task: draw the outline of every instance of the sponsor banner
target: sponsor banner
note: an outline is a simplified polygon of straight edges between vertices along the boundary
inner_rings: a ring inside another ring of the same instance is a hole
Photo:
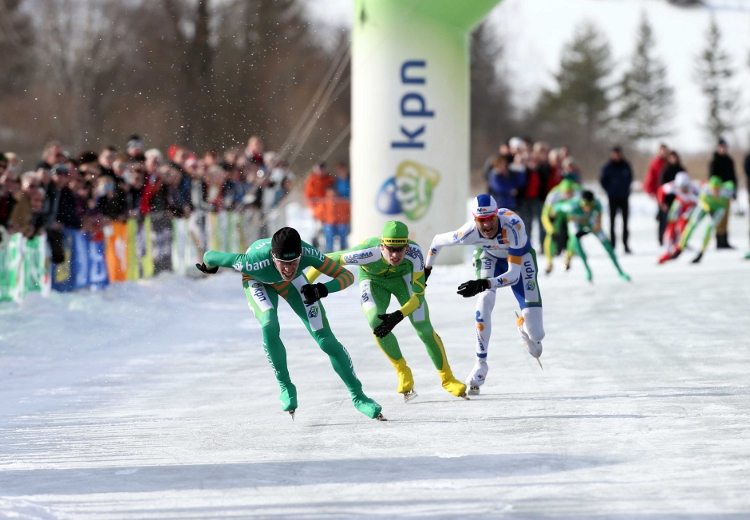
[[[170,271],[172,266],[172,228],[171,219],[163,213],[152,215],[152,254],[154,266],[154,274]]]
[[[23,249],[24,275],[25,292],[41,292],[45,296],[49,294],[51,279],[49,265],[47,261],[47,239],[46,235],[41,235],[25,241]]]
[[[111,227],[105,230],[106,242],[105,257],[110,282],[123,282],[127,280],[128,272],[128,227],[126,223],[114,222]]]
[[[24,276],[24,264],[22,258],[22,251],[24,238],[20,233],[16,233],[8,238],[7,242],[4,240],[0,249],[0,301],[21,301],[25,293]]]

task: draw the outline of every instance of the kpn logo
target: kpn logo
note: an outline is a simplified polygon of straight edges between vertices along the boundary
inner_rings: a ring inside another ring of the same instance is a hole
[[[376,207],[382,214],[391,215],[403,213],[408,220],[416,221],[422,218],[430,208],[433,196],[433,192],[440,180],[440,173],[435,169],[410,160],[405,160],[398,165],[395,176],[386,180],[381,187],[376,197]]]

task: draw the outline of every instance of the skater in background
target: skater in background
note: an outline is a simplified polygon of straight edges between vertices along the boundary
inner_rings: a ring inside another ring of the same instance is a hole
[[[424,259],[421,248],[414,242],[408,239],[408,227],[400,221],[389,221],[384,226],[381,237],[370,238],[351,249],[328,254],[329,258],[341,265],[357,265],[361,294],[360,298],[362,309],[373,332],[376,342],[392,364],[398,376],[397,392],[404,395],[404,400],[408,401],[417,395],[411,370],[407,365],[392,329],[408,316],[439,374],[443,388],[454,396],[466,397],[466,387],[453,376],[442,341],[431,325],[428,306],[424,294],[425,290]],[[391,313],[387,313],[392,294],[402,307]],[[307,274],[312,283],[320,274],[316,269]]]
[[[572,200],[575,197],[579,197],[581,193],[581,186],[567,178],[550,191],[546,198],[542,209],[541,220],[542,224],[546,231],[546,234],[543,246],[545,256],[547,260],[547,265],[545,271],[548,275],[553,269],[553,257],[566,249],[568,239],[567,228],[567,216],[561,211],[556,212],[555,209],[559,202]]]
[[[327,354],[334,369],[349,390],[353,404],[361,412],[371,418],[382,420],[381,406],[364,394],[361,383],[355,374],[352,361],[343,345],[338,341],[331,330],[323,307],[319,300],[330,293],[340,291],[351,285],[354,280],[353,275],[308,244],[302,242],[296,229],[285,227],[275,233],[272,239],[262,239],[252,244],[244,254],[210,251],[205,253],[202,264],[196,264],[199,270],[208,274],[215,274],[220,266],[234,269],[242,274],[242,283],[251,310],[262,326],[263,346],[273,369],[281,390],[282,409],[289,412],[293,417],[298,405],[296,387],[291,381],[287,366],[285,345],[281,342],[278,315],[278,304],[279,296],[285,299],[304,324],[321,349]],[[308,267],[312,267],[333,278],[325,284],[310,284],[302,271]]]
[[[612,243],[607,238],[601,228],[601,219],[602,207],[600,202],[596,199],[591,191],[585,189],[580,198],[567,202],[559,203],[556,211],[561,211],[567,215],[569,236],[567,265],[569,265],[569,260],[573,253],[577,254],[581,259],[584,265],[587,280],[592,282],[592,273],[587,261],[587,257],[581,243],[581,238],[590,233],[594,234],[604,247],[622,279],[630,282],[630,277],[623,272],[617,260]]]
[[[492,326],[491,314],[495,304],[496,289],[510,286],[521,310],[521,316],[517,316],[517,326],[522,339],[530,355],[539,361],[542,351],[542,340],[545,335],[543,324],[542,301],[537,278],[538,269],[535,252],[525,231],[524,224],[518,215],[506,209],[499,209],[492,196],[484,194],[474,199],[472,206],[473,219],[456,230],[434,236],[424,270],[428,278],[442,247],[451,246],[476,246],[475,254],[476,278],[461,284],[456,292],[464,297],[478,296],[475,315],[476,337],[476,363],[467,380],[470,395],[477,395],[488,374],[487,355]]]
[[[691,182],[688,172],[681,172],[676,175],[675,180],[660,186],[657,191],[657,200],[661,208],[665,213],[667,222],[662,242],[665,249],[657,261],[661,264],[675,257],[681,236],[698,201],[699,193],[698,187]],[[667,201],[671,198],[672,203],[667,206]]]
[[[693,259],[691,263],[699,263],[708,246],[712,232],[719,229],[729,209],[729,201],[734,194],[735,186],[732,181],[723,182],[719,176],[713,176],[701,190],[698,204],[692,214],[686,229],[680,241],[679,247],[672,258],[676,258],[686,246],[692,233],[704,216],[708,215],[712,218],[710,224],[706,230],[701,249],[697,256]]]

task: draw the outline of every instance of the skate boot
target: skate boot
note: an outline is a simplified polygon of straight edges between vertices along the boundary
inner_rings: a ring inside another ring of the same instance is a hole
[[[290,414],[294,420],[294,413],[298,406],[297,401],[297,394],[296,387],[290,382],[282,383],[280,382],[281,393],[280,394],[280,399],[282,403],[282,410],[290,413]]]
[[[550,261],[550,263],[548,263],[545,269],[545,274],[549,275],[553,270],[553,265]]]
[[[517,318],[517,327],[529,354],[537,360],[540,366],[543,370],[543,367],[539,358],[541,356],[543,349],[541,342],[532,340],[523,327],[525,320],[523,316],[516,314]]]
[[[702,252],[697,253],[699,254],[690,262],[696,264],[700,262],[702,258],[703,254]]]
[[[570,270],[571,266],[571,262],[572,256],[573,255],[568,252],[566,252],[565,258],[563,264],[565,272],[566,271]]]
[[[488,365],[485,359],[479,358],[476,362],[472,371],[467,379],[466,383],[469,388],[468,395],[479,395],[481,386],[484,382],[488,371]]]
[[[397,392],[404,395],[404,400],[408,401],[417,396],[417,392],[413,390],[414,382],[412,373],[406,362],[404,357],[399,360],[392,363],[396,370],[399,382],[398,381]]]
[[[658,259],[658,264],[662,264],[672,259],[672,254],[669,252],[664,252]]]
[[[466,385],[460,382],[454,377],[449,367],[445,370],[438,370],[442,383],[443,388],[454,396],[468,399],[466,392],[467,388]]]
[[[629,275],[623,272],[620,272],[619,275],[624,281],[631,281],[631,279]]]
[[[363,393],[362,393],[352,398],[353,406],[359,411],[372,419],[385,420],[381,415],[382,407],[378,403],[368,397]]]

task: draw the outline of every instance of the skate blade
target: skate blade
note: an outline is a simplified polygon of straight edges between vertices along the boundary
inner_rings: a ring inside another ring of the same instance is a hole
[[[536,358],[537,361],[541,369],[544,370],[543,366],[539,358]]]
[[[386,421],[388,420],[384,417],[382,413],[380,413],[374,418],[378,421]]]
[[[469,390],[467,392],[468,396],[475,396],[480,395],[480,387],[476,386],[470,386]]]
[[[295,417],[295,414],[296,410],[290,410],[289,413],[293,421],[294,421]]]
[[[471,400],[466,392],[465,393],[459,396],[461,398],[465,400]]]
[[[418,396],[418,393],[414,390],[409,390],[411,391],[403,393],[404,398],[404,402],[407,403],[412,400]]]

